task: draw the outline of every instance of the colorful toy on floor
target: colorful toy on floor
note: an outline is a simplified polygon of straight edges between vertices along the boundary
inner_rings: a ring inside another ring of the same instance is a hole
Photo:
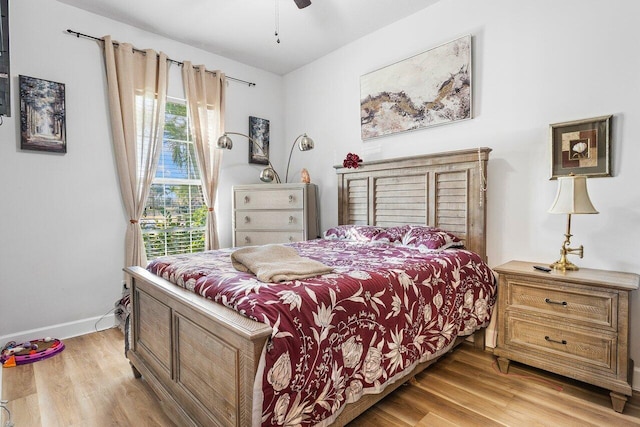
[[[0,362],[5,368],[12,367],[23,364],[31,363],[48,358],[60,352],[65,348],[64,343],[58,339],[47,337],[41,339],[19,343],[12,341],[7,343],[2,349],[0,356]]]

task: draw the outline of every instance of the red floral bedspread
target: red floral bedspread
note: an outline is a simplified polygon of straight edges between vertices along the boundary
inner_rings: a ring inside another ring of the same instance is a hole
[[[488,324],[495,301],[496,290],[492,270],[475,254],[462,248],[426,253],[406,247],[335,240],[316,240],[291,244],[302,255],[334,267],[334,273],[300,281],[277,283],[261,283],[252,274],[237,272],[230,264],[231,249],[157,259],[148,265],[148,270],[174,283],[227,306],[253,319],[268,324],[274,330],[265,352],[264,371],[255,382],[264,392],[254,395],[254,407],[262,407],[262,419],[253,421],[266,426],[326,425],[334,420],[346,403],[358,400],[364,394],[377,393],[390,383],[406,374],[418,364],[446,352],[458,335],[467,335]]]

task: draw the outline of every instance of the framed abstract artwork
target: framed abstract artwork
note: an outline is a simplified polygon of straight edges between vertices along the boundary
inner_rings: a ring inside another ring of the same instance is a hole
[[[551,155],[551,179],[572,174],[590,177],[611,177],[611,166],[610,139],[612,115],[554,124],[550,124]]]
[[[250,139],[249,144],[249,163],[265,165],[268,165],[269,161],[269,152],[270,124],[269,120],[251,116],[249,118],[249,135]]]
[[[62,153],[67,153],[66,135],[65,85],[61,83],[20,75],[19,80],[20,112],[21,149]]]
[[[409,58],[361,76],[360,84],[361,137],[364,140],[406,131],[415,130],[472,118],[472,68],[471,35],[467,35]]]

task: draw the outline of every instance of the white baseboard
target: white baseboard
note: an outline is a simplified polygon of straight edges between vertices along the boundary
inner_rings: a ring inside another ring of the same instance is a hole
[[[0,347],[4,346],[7,342],[14,341],[18,343],[49,337],[61,339],[69,338],[111,328],[117,325],[117,319],[113,313],[106,314],[108,315],[84,319],[72,322],[48,326],[41,328],[23,331],[3,336],[0,336]]]

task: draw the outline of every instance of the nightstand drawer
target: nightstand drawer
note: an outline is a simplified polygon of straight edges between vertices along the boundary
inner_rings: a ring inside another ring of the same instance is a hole
[[[602,333],[592,330],[582,330],[578,328],[573,328],[569,325],[551,325],[517,316],[508,315],[506,319],[506,330],[505,345],[514,349],[519,347],[526,352],[542,354],[542,356],[554,361],[554,364],[560,364],[576,368],[585,368],[589,367],[615,374],[616,370],[615,353],[617,346],[616,336],[612,334]]]
[[[617,327],[617,293],[565,286],[560,282],[551,284],[530,280],[524,281],[508,278],[508,292],[507,309],[514,308],[561,316],[567,321],[579,321],[588,324],[603,326],[614,331]]]
[[[305,240],[305,236],[303,231],[280,232],[270,231],[235,231],[235,242],[236,246],[248,246],[272,244],[296,242]]]
[[[260,211],[235,211],[235,226],[236,230],[303,230],[304,226],[304,222],[303,218],[304,214],[303,210],[291,211],[275,211],[264,210]]]
[[[235,208],[239,210],[267,209],[302,209],[304,205],[303,188],[289,188],[275,189],[263,187],[265,189],[255,190],[237,190],[234,195],[235,199]]]

